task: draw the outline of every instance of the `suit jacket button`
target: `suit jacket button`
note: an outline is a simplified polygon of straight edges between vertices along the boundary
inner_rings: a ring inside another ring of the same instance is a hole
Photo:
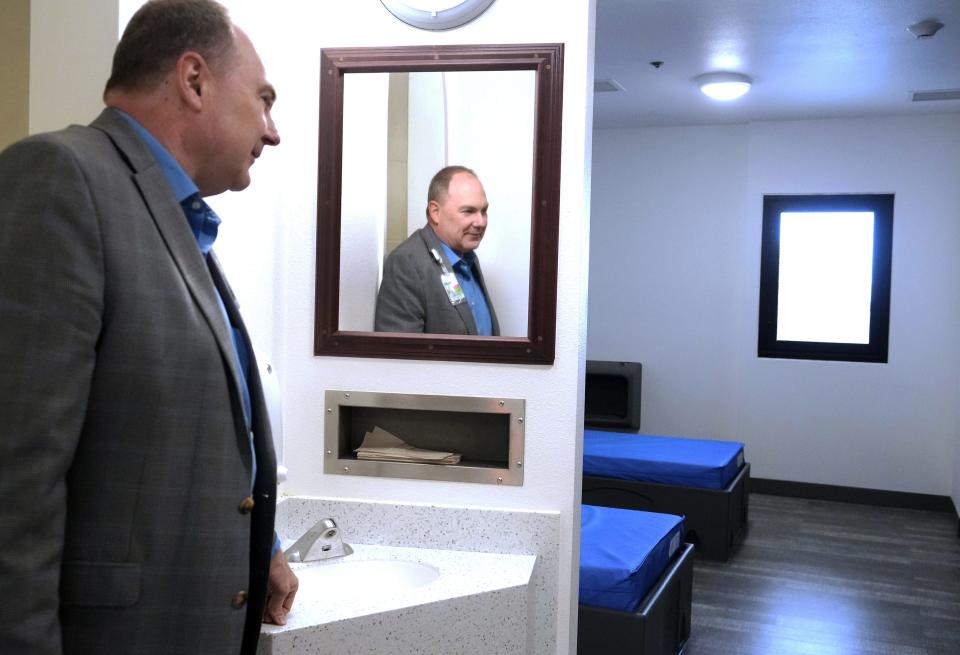
[[[236,609],[240,609],[244,607],[246,603],[247,599],[247,591],[239,591],[233,598],[231,602],[232,607]]]
[[[241,501],[239,505],[238,509],[241,514],[247,514],[251,512],[254,507],[255,502],[252,496],[248,496]]]

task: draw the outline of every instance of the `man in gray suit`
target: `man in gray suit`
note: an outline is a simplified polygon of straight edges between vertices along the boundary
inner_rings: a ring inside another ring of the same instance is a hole
[[[254,159],[280,139],[270,113],[275,94],[251,41],[212,0],[155,0],[137,11],[118,45],[104,97],[107,108],[91,125],[30,137],[0,155],[0,477],[0,650],[23,654],[255,653],[262,619],[283,624],[298,584],[274,540],[276,465],[256,361],[234,298],[210,248],[220,221],[201,197],[246,188]]]
[[[499,327],[494,309],[485,285],[475,249],[479,246],[487,226],[488,201],[482,185],[472,169],[461,166],[447,166],[434,176],[428,188],[427,225],[416,231],[388,255],[377,299],[375,318],[375,331],[493,336],[499,336]]]

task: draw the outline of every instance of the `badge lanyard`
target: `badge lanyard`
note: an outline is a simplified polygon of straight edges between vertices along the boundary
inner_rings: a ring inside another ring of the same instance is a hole
[[[451,305],[455,306],[463,303],[466,299],[464,292],[455,274],[447,269],[442,260],[439,254],[434,247],[430,251],[435,261],[439,266],[441,270],[440,280],[446,292]]]

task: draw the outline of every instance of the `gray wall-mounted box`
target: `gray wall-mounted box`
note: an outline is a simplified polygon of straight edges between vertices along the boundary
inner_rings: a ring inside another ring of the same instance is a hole
[[[324,473],[336,474],[484,483],[520,486],[523,482],[523,461],[525,401],[517,399],[327,390],[325,394],[324,457]],[[416,448],[460,454],[458,464],[428,464],[358,459],[355,451],[374,427],[382,428]]]

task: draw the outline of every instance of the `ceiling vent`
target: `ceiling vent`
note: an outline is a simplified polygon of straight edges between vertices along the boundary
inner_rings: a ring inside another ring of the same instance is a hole
[[[912,102],[935,101],[960,100],[960,89],[953,89],[951,90],[923,91],[914,91],[911,98]]]
[[[610,78],[611,79],[605,79],[595,80],[594,85],[594,93],[600,93],[619,92],[624,90],[624,87],[614,79]]]

